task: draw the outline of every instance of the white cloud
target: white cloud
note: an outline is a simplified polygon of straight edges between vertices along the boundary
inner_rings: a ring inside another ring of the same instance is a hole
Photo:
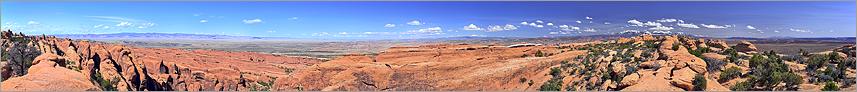
[[[728,24],[727,26],[713,25],[714,24],[710,25],[704,24],[699,24],[706,28],[718,28],[719,29],[724,28],[728,28]]]
[[[544,23],[544,22],[540,20],[536,20],[535,22],[540,23]]]
[[[591,29],[582,30],[582,31],[587,32],[596,32],[598,30],[593,29],[589,28]]]
[[[621,33],[640,33],[640,31],[636,30],[627,30],[620,32]]]
[[[545,25],[551,26],[555,24],[552,23],[548,23]]]
[[[586,19],[590,20],[594,19],[588,16],[584,18],[586,18]]]
[[[811,32],[811,31],[799,29],[795,29],[791,28],[788,30],[796,32],[802,32],[806,33],[807,32]]]
[[[674,29],[673,27],[660,26],[656,26],[656,27],[651,28],[648,30],[655,30],[662,31],[666,31]]]
[[[489,25],[488,30],[488,32],[494,32],[503,31],[512,30],[516,30],[517,28],[516,26],[509,24],[504,25],[506,26],[496,25]]]
[[[120,27],[124,27],[131,26],[131,23],[129,22],[121,22],[117,24],[114,26]]]
[[[534,27],[538,25],[534,23],[527,24],[530,26],[534,26]]]
[[[524,25],[528,25],[530,23],[526,22],[522,22],[519,24]]]
[[[755,27],[748,25],[745,27],[748,29],[757,29]]]
[[[627,21],[628,23],[633,24],[637,26],[643,25],[643,23],[637,20],[632,20],[634,19]]]
[[[661,23],[648,21],[649,22],[647,22],[642,25],[649,26],[661,26],[662,24]]]
[[[561,25],[559,26],[560,30],[568,31],[579,30],[581,29],[578,27],[565,25]]]
[[[209,21],[207,20],[203,20],[205,19],[198,21],[201,23],[207,23]]]
[[[397,25],[393,24],[385,24],[384,27],[391,28],[391,27],[395,27]]]
[[[559,34],[561,32],[549,32],[549,34]]]
[[[582,23],[582,21],[574,21],[577,23]]]
[[[112,16],[84,16],[86,17],[95,18],[94,20],[98,21],[113,22],[119,23],[120,22],[137,22],[141,21],[141,20],[129,18],[120,17]]]
[[[607,22],[602,23],[606,25],[612,24],[613,23]]]
[[[30,25],[37,25],[41,23],[34,21],[33,21],[28,21],[27,24]]]
[[[413,30],[411,30],[403,34],[442,34],[443,32],[441,27],[430,27],[432,28],[428,28]]]
[[[687,24],[683,23],[678,23],[676,24],[680,27],[691,28],[700,28],[700,27],[694,24],[690,23]]]
[[[287,20],[296,20],[300,18],[297,17],[292,17]]]
[[[474,24],[470,24],[468,25],[463,27],[462,29],[465,30],[485,30],[482,28],[480,28]]]
[[[272,30],[269,30],[265,32],[271,33],[275,33],[277,31]]]
[[[422,25],[425,23],[420,22],[422,21],[417,20],[413,20],[409,22],[406,24],[411,25]]]
[[[263,21],[260,19],[252,19],[248,20],[246,19],[241,21],[244,22],[246,24],[255,24],[260,23]]]
[[[655,21],[659,22],[676,22],[680,20],[677,19],[662,19],[658,20]],[[683,22],[682,20],[681,22]]]
[[[536,25],[535,27],[541,28],[545,26],[542,25]]]

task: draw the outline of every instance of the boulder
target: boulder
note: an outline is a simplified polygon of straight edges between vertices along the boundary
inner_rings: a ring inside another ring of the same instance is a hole
[[[673,71],[672,72],[672,79],[671,83],[676,86],[682,88],[686,90],[691,90],[693,87],[693,85],[691,84],[694,79],[693,78],[698,74],[689,68],[683,68]]]
[[[734,48],[736,51],[741,52],[754,52],[758,50],[755,45],[747,41],[739,41],[741,42],[737,44]]]
[[[640,79],[640,75],[638,73],[635,73],[625,76],[619,84],[620,87],[624,87],[637,84],[639,79]]]
[[[99,87],[94,85],[90,82],[88,77],[84,76],[82,73],[62,67],[57,66],[57,61],[61,61],[61,58],[56,58],[56,55],[50,54],[45,54],[38,56],[43,58],[41,58],[34,60],[36,64],[28,69],[29,73],[23,76],[9,79],[0,84],[0,89],[3,89],[5,91],[100,91]]]

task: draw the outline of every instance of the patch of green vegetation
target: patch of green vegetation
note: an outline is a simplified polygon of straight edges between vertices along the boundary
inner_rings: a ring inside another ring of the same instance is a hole
[[[728,68],[722,72],[721,73],[719,76],[720,76],[718,80],[720,82],[725,82],[727,81],[741,76],[741,73],[739,68],[737,67],[732,67]]]
[[[826,85],[820,90],[825,91],[839,91],[840,89],[837,85],[837,84],[831,81],[828,82],[824,84]]]
[[[548,56],[546,54],[539,50],[540,51],[536,51],[536,53],[534,55],[537,57],[543,57]]]
[[[752,71],[750,77],[747,81],[750,85],[750,89],[757,90],[772,90],[776,87],[781,83],[785,83],[786,90],[797,90],[797,84],[802,83],[802,78],[796,74],[792,73],[788,68],[779,57],[776,52],[771,51],[761,54],[754,54],[750,60],[750,64]]]
[[[285,73],[290,74],[293,72],[294,72],[295,69],[291,68],[285,68],[284,71]]]
[[[542,91],[559,91],[561,90],[562,82],[562,78],[553,78],[543,84],[540,88],[539,90]]]
[[[674,50],[679,50],[679,45],[680,47],[679,43],[676,43],[672,44],[672,45],[671,49]]]
[[[693,91],[703,91],[705,90],[707,85],[706,84],[707,80],[703,77],[705,76],[701,74],[697,74],[694,78],[694,80],[692,82],[693,86],[694,84]]]
[[[751,88],[751,84],[749,82],[745,81],[744,82],[740,82],[736,84],[731,87],[730,86],[730,90],[735,91],[747,91]]]
[[[102,91],[117,91],[117,88],[114,87],[112,81],[106,79],[102,76],[100,72],[97,72],[93,75],[95,76],[91,79],[95,80],[95,82],[99,84],[99,88],[100,87]]]

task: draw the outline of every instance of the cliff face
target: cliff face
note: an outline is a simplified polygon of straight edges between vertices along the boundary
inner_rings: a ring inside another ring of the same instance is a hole
[[[4,50],[2,90],[117,90],[122,91],[163,90],[267,90],[274,79],[288,75],[291,70],[300,69],[322,61],[317,59],[271,55],[247,52],[233,52],[198,50],[188,50],[157,48],[141,48],[85,41],[80,41],[44,36],[25,36],[21,34],[13,34],[9,31],[4,31],[2,39]]]

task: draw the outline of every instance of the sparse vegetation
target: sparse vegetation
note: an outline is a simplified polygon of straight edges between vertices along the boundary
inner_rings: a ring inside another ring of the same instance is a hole
[[[543,57],[548,56],[546,54],[541,51],[536,51],[534,55],[536,56],[534,57]]]
[[[725,82],[732,79],[739,77],[740,77],[741,73],[739,68],[737,67],[731,67],[729,68],[728,68],[722,72],[721,72],[719,76],[720,76],[718,80],[720,82]]]
[[[825,83],[825,86],[820,90],[825,91],[838,91],[840,90],[836,83],[832,82],[828,81],[830,82]]]
[[[93,75],[92,80],[93,80],[97,83],[98,83],[100,88],[101,88],[102,91],[117,91],[116,87],[114,87],[112,81],[105,79],[102,75],[100,71],[98,71]]]
[[[555,77],[546,82],[541,86],[539,90],[542,91],[559,91],[561,90],[562,82],[562,78],[557,78]]]
[[[707,80],[703,77],[705,76],[701,74],[697,74],[696,76],[695,74],[694,80],[692,82],[693,86],[694,84],[693,91],[703,91],[705,90],[707,85],[706,86]]]

